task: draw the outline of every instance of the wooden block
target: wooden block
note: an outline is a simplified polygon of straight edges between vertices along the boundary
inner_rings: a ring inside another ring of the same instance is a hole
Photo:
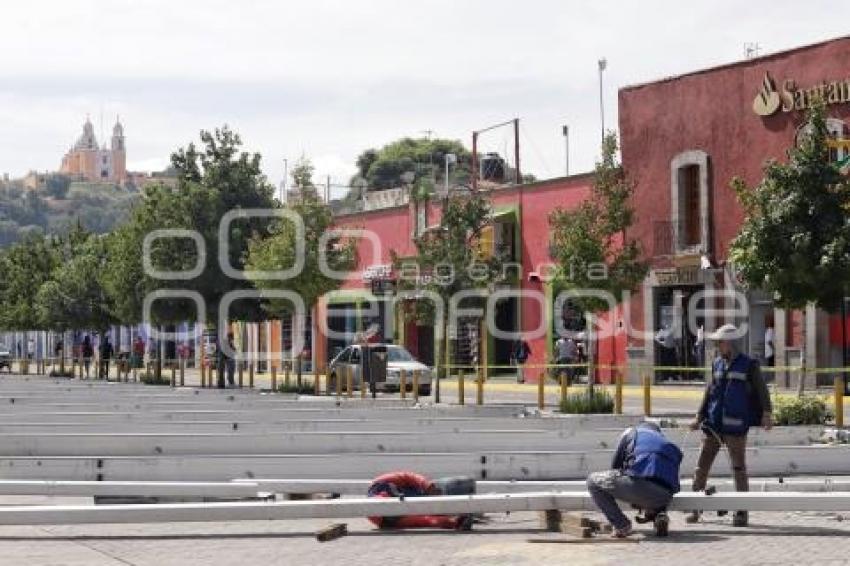
[[[602,531],[602,526],[600,523],[582,515],[573,513],[566,513],[556,510],[548,510],[541,513],[540,519],[542,528],[550,532],[559,532],[572,535],[583,538],[589,538],[593,533]]]
[[[347,524],[343,523],[334,523],[316,533],[316,540],[320,542],[326,542],[348,535]]]

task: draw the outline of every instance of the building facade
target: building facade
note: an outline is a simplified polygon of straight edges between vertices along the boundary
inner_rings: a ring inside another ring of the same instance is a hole
[[[60,172],[80,181],[124,183],[127,179],[125,138],[122,124],[117,119],[113,129],[109,146],[99,146],[93,128],[91,121],[87,118],[80,136],[75,143],[63,157],[60,167]]]
[[[675,337],[674,353],[668,350],[665,361],[689,367],[702,361],[697,342],[699,324],[708,329],[724,322],[748,323],[749,331],[739,346],[755,357],[765,360],[765,332],[773,327],[776,365],[799,365],[804,324],[808,325],[806,349],[808,366],[835,367],[843,364],[839,319],[810,308],[806,314],[783,312],[762,291],[742,288],[729,258],[729,248],[743,220],[743,213],[730,182],[739,177],[750,187],[759,183],[766,160],[786,160],[787,150],[795,145],[806,111],[818,96],[825,101],[835,160],[846,163],[850,144],[850,37],[796,49],[619,90],[619,125],[624,169],[636,185],[635,211],[638,223],[633,234],[642,244],[652,270],[629,310],[633,326],[650,330],[649,335],[628,337],[628,357],[633,363],[660,362],[665,353],[656,340],[646,338],[653,332],[671,329]],[[747,300],[750,311],[721,321],[701,313],[724,299],[715,297],[729,290],[741,291]],[[780,371],[776,378],[787,381],[793,377]]]

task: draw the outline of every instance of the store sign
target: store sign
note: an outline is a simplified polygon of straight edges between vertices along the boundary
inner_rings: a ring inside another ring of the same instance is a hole
[[[388,279],[392,278],[392,265],[386,264],[379,264],[367,267],[362,273],[362,280],[368,282],[377,279]]]
[[[846,103],[850,102],[850,78],[823,82],[806,88],[799,88],[794,79],[785,79],[778,90],[772,77],[766,72],[762,81],[762,85],[753,102],[752,109],[758,115],[764,117],[770,116],[779,111],[786,112],[798,111],[812,108],[817,102],[822,101],[828,106]]]
[[[679,267],[681,268],[663,269],[655,270],[655,275],[658,285],[664,286],[685,285],[694,285],[699,284],[699,269],[695,267]]]

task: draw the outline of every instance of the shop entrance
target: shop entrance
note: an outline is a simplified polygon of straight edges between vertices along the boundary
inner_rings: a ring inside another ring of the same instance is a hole
[[[654,337],[655,365],[677,368],[701,368],[705,366],[704,320],[697,318],[693,329],[689,325],[689,314],[688,309],[693,295],[704,289],[700,285],[684,285],[682,286],[658,287],[654,290],[654,313],[656,324]],[[704,380],[703,372],[684,369],[658,370],[655,375],[658,380],[677,381],[699,381]],[[701,298],[694,306],[698,309],[705,309]]]

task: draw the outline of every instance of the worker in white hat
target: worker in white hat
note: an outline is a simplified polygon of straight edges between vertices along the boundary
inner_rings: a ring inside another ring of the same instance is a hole
[[[718,354],[712,365],[712,374],[695,419],[691,426],[692,430],[703,429],[704,435],[693,481],[693,491],[704,491],[712,464],[722,445],[726,446],[731,462],[736,491],[748,491],[748,478],[746,468],[746,446],[747,434],[750,426],[762,425],[767,431],[772,425],[772,407],[768,390],[761,374],[758,362],[735,348],[735,341],[744,334],[732,324],[726,324],[707,335],[707,339],[716,343]],[[746,511],[737,511],[733,517],[733,526],[747,526],[748,518]],[[694,512],[687,518],[689,523],[699,521],[699,512]]]

